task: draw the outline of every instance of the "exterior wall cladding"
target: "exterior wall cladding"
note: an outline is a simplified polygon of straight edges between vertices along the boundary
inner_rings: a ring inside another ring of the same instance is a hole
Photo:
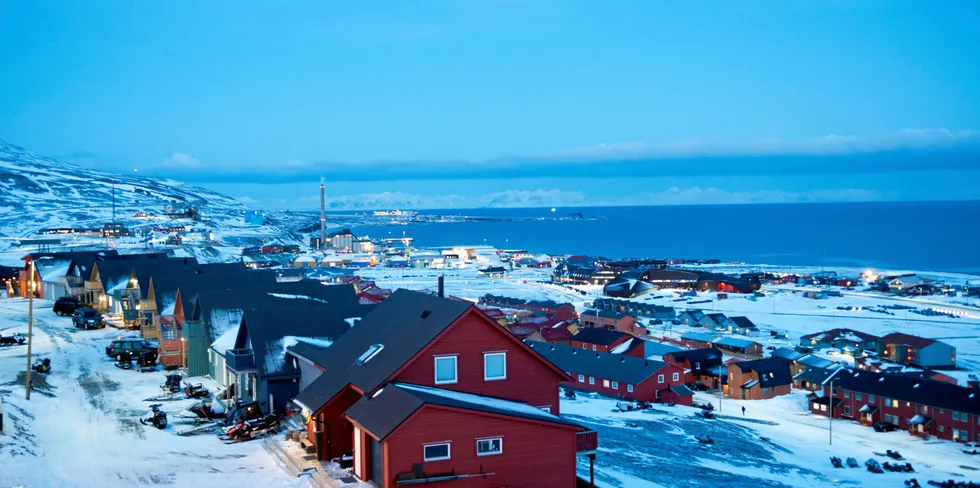
[[[581,349],[590,351],[605,352],[609,352],[623,343],[629,338],[625,337],[614,342],[608,345],[577,341],[573,338],[570,342],[570,346],[577,349]],[[595,349],[592,349],[594,345]]]
[[[909,431],[911,427],[907,421],[916,415],[932,418],[932,422],[921,430],[917,428],[910,430],[911,434],[924,438],[933,437],[945,440],[953,440],[954,431],[965,431],[968,439],[956,439],[963,442],[969,441],[980,442],[980,416],[958,413],[958,420],[953,421],[953,411],[928,406],[835,388],[836,393],[833,397],[843,402],[834,409],[834,418],[859,420],[862,424],[870,426],[877,421],[886,420],[896,424],[901,429]],[[877,411],[869,417],[858,412],[865,404],[878,407]],[[822,411],[810,400],[810,409],[813,414],[827,416],[827,411]],[[823,385],[824,395],[830,395],[829,386]]]
[[[624,382],[616,381],[616,388],[613,387],[613,380],[596,377],[574,372],[569,373],[575,381],[569,385],[574,388],[594,391],[601,394],[634,401],[647,401],[654,402],[658,400],[666,400],[687,405],[691,405],[691,397],[679,398],[668,389],[672,386],[685,385],[686,375],[681,367],[671,364],[667,364],[655,374],[640,383],[633,386],[633,392],[629,391],[629,384]],[[659,375],[663,375],[664,382],[658,382]],[[678,374],[678,380],[673,379],[674,372]],[[605,387],[605,381],[609,381],[609,386]],[[661,396],[657,397],[659,391]]]
[[[441,388],[529,403],[537,407],[549,406],[552,414],[559,415],[559,388],[560,378],[557,373],[507,336],[508,332],[472,311],[464,317],[403,370],[395,376],[394,381]],[[457,355],[457,383],[435,385],[435,356]],[[484,353],[506,352],[506,380],[484,380]]]
[[[575,429],[537,423],[532,427],[529,422],[506,417],[477,415],[466,412],[427,406],[401,426],[396,432],[381,444],[387,461],[383,471],[385,488],[395,487],[394,478],[398,473],[411,472],[413,463],[423,463],[423,444],[438,442],[450,442],[450,459],[444,461],[424,462],[424,470],[429,473],[447,472],[454,469],[457,474],[494,473],[494,475],[458,480],[450,485],[472,488],[515,486],[548,488],[553,487],[571,488],[576,485],[576,464],[569,461],[575,458]],[[502,454],[478,457],[476,439],[502,437]]]

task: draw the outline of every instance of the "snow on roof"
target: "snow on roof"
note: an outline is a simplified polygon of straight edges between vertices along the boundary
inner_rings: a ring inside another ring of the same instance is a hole
[[[625,352],[628,350],[634,339],[635,338],[631,338],[609,351],[610,353],[615,354],[620,354]]]
[[[396,383],[397,387],[410,391],[417,391],[423,393],[463,402],[483,404],[489,407],[553,421],[559,417],[529,404],[460,392],[421,386],[403,383]]]
[[[313,257],[309,255],[302,255],[298,257],[297,257],[295,261],[295,262],[299,262],[314,263],[318,261]]]
[[[71,261],[56,261],[36,260],[35,263],[42,282],[57,282],[59,278],[66,276],[71,265]]]
[[[281,371],[285,364],[285,352],[287,348],[301,342],[322,348],[326,348],[330,346],[333,341],[326,338],[286,336],[281,339],[271,342],[266,343],[266,355],[264,359],[265,372],[268,374]]]
[[[230,330],[235,329],[237,335],[237,328],[240,324],[242,319],[243,313],[242,309],[211,309],[209,320],[210,329],[212,337],[220,337]]]
[[[227,350],[234,348],[236,339],[239,331],[239,326],[237,323],[235,326],[228,329],[222,334],[211,344],[211,348],[219,354],[223,356]]]
[[[159,313],[160,316],[170,316],[174,315],[175,311],[176,303],[176,298],[172,296],[167,296],[162,299],[163,309]]]
[[[285,294],[279,293],[268,293],[268,295],[279,298],[288,299],[293,299],[310,300],[319,302],[324,303],[328,303],[327,301],[322,299],[304,295]]]

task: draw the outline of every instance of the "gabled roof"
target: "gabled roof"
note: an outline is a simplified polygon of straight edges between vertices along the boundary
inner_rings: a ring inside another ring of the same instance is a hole
[[[617,354],[590,351],[557,344],[551,344],[529,341],[525,343],[559,368],[571,374],[580,374],[632,384],[638,384],[654,375],[669,364],[660,361],[650,360]]]
[[[837,368],[829,368],[811,367],[799,373],[792,378],[796,380],[824,385],[823,384],[828,384],[830,380],[838,370]]]
[[[608,346],[624,338],[624,336],[629,337],[629,334],[618,331],[599,328],[588,327],[584,327],[579,329],[578,333],[572,336],[571,340],[588,343]]]
[[[819,343],[831,343],[838,340],[842,340],[858,342],[871,342],[876,341],[880,338],[873,335],[850,329],[842,328],[837,328],[821,332],[804,335],[800,338],[809,341],[815,340]]]
[[[695,362],[703,363],[702,369],[721,364],[723,355],[719,349],[712,347],[710,348],[691,349],[672,352],[668,353],[675,361],[680,362],[687,361],[691,363],[692,367]]]
[[[335,342],[328,352],[309,359],[325,369],[324,373],[295,397],[295,401],[312,412],[318,411],[348,384],[352,385],[368,395],[379,387],[468,311],[478,312],[471,303],[447,299],[420,292],[399,289],[363,318],[359,324]],[[357,360],[374,345],[383,346],[374,356],[362,363]],[[488,319],[488,323],[499,327],[496,323]]]
[[[753,341],[731,337],[722,337],[715,340],[711,343],[717,346],[731,347],[746,348],[758,343]]]
[[[750,320],[746,317],[742,316],[735,317],[730,318],[734,325],[740,328],[757,328],[757,326]]]
[[[383,441],[417,411],[427,405],[432,405],[481,413],[486,413],[570,427],[576,430],[584,430],[578,424],[554,415],[529,404],[467,393],[403,383],[392,382],[386,385],[372,397],[363,397],[346,411],[346,417],[362,426]]]
[[[888,344],[893,344],[906,345],[918,349],[924,348],[936,343],[940,342],[933,339],[910,335],[903,333],[895,332],[883,336],[880,340]]]
[[[708,333],[696,332],[689,332],[682,335],[681,338],[682,339],[699,342],[703,342],[710,343],[716,339],[716,335]]]
[[[643,351],[645,357],[650,358],[656,356],[661,357],[667,354],[671,354],[684,351],[684,350],[675,346],[654,341],[635,339],[635,342],[640,342],[644,347]]]
[[[795,361],[807,355],[806,354],[799,352],[792,348],[786,347],[780,347],[773,351],[771,355],[773,357],[777,357],[786,360],[791,361]]]
[[[743,373],[754,371],[758,374],[759,382],[762,386],[767,387],[786,385],[790,384],[792,381],[788,362],[779,358],[768,358],[759,360],[736,362],[731,364],[729,367],[738,367]]]
[[[712,314],[707,314],[707,316],[710,320],[716,324],[720,324],[726,321],[728,317],[724,314],[720,313],[710,313]]]
[[[980,415],[980,390],[963,387],[946,382],[881,373],[870,371],[843,368],[834,377],[834,386],[841,389],[895,399],[923,405],[976,415]]]

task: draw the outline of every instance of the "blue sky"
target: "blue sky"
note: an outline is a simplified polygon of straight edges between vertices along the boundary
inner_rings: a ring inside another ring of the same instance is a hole
[[[980,3],[967,1],[850,0],[705,2],[497,0],[343,2],[153,1],[0,1],[0,138],[46,155],[104,169],[173,177],[218,189],[262,207],[315,206],[316,186],[325,177],[335,206],[552,205],[648,203],[743,203],[749,201],[809,201],[979,199],[980,191],[965,182],[980,180]]]

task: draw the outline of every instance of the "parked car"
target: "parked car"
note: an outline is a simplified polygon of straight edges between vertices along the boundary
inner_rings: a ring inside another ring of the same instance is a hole
[[[128,352],[134,357],[138,357],[145,352],[151,352],[154,359],[158,356],[158,347],[155,343],[141,339],[132,338],[130,339],[122,339],[114,340],[106,349],[106,355],[111,358],[119,359],[120,353]]]
[[[896,425],[889,422],[882,421],[878,421],[873,424],[873,429],[877,432],[889,432],[897,430],[898,428]]]
[[[980,442],[968,442],[963,445],[963,452],[969,454],[980,454]]]
[[[89,308],[78,308],[72,316],[72,322],[76,328],[81,327],[88,329],[97,328],[104,328],[106,325],[106,320],[102,315],[93,309]]]
[[[79,300],[75,297],[62,297],[57,299],[53,306],[54,313],[60,316],[70,315],[74,313],[76,309],[80,306]]]

